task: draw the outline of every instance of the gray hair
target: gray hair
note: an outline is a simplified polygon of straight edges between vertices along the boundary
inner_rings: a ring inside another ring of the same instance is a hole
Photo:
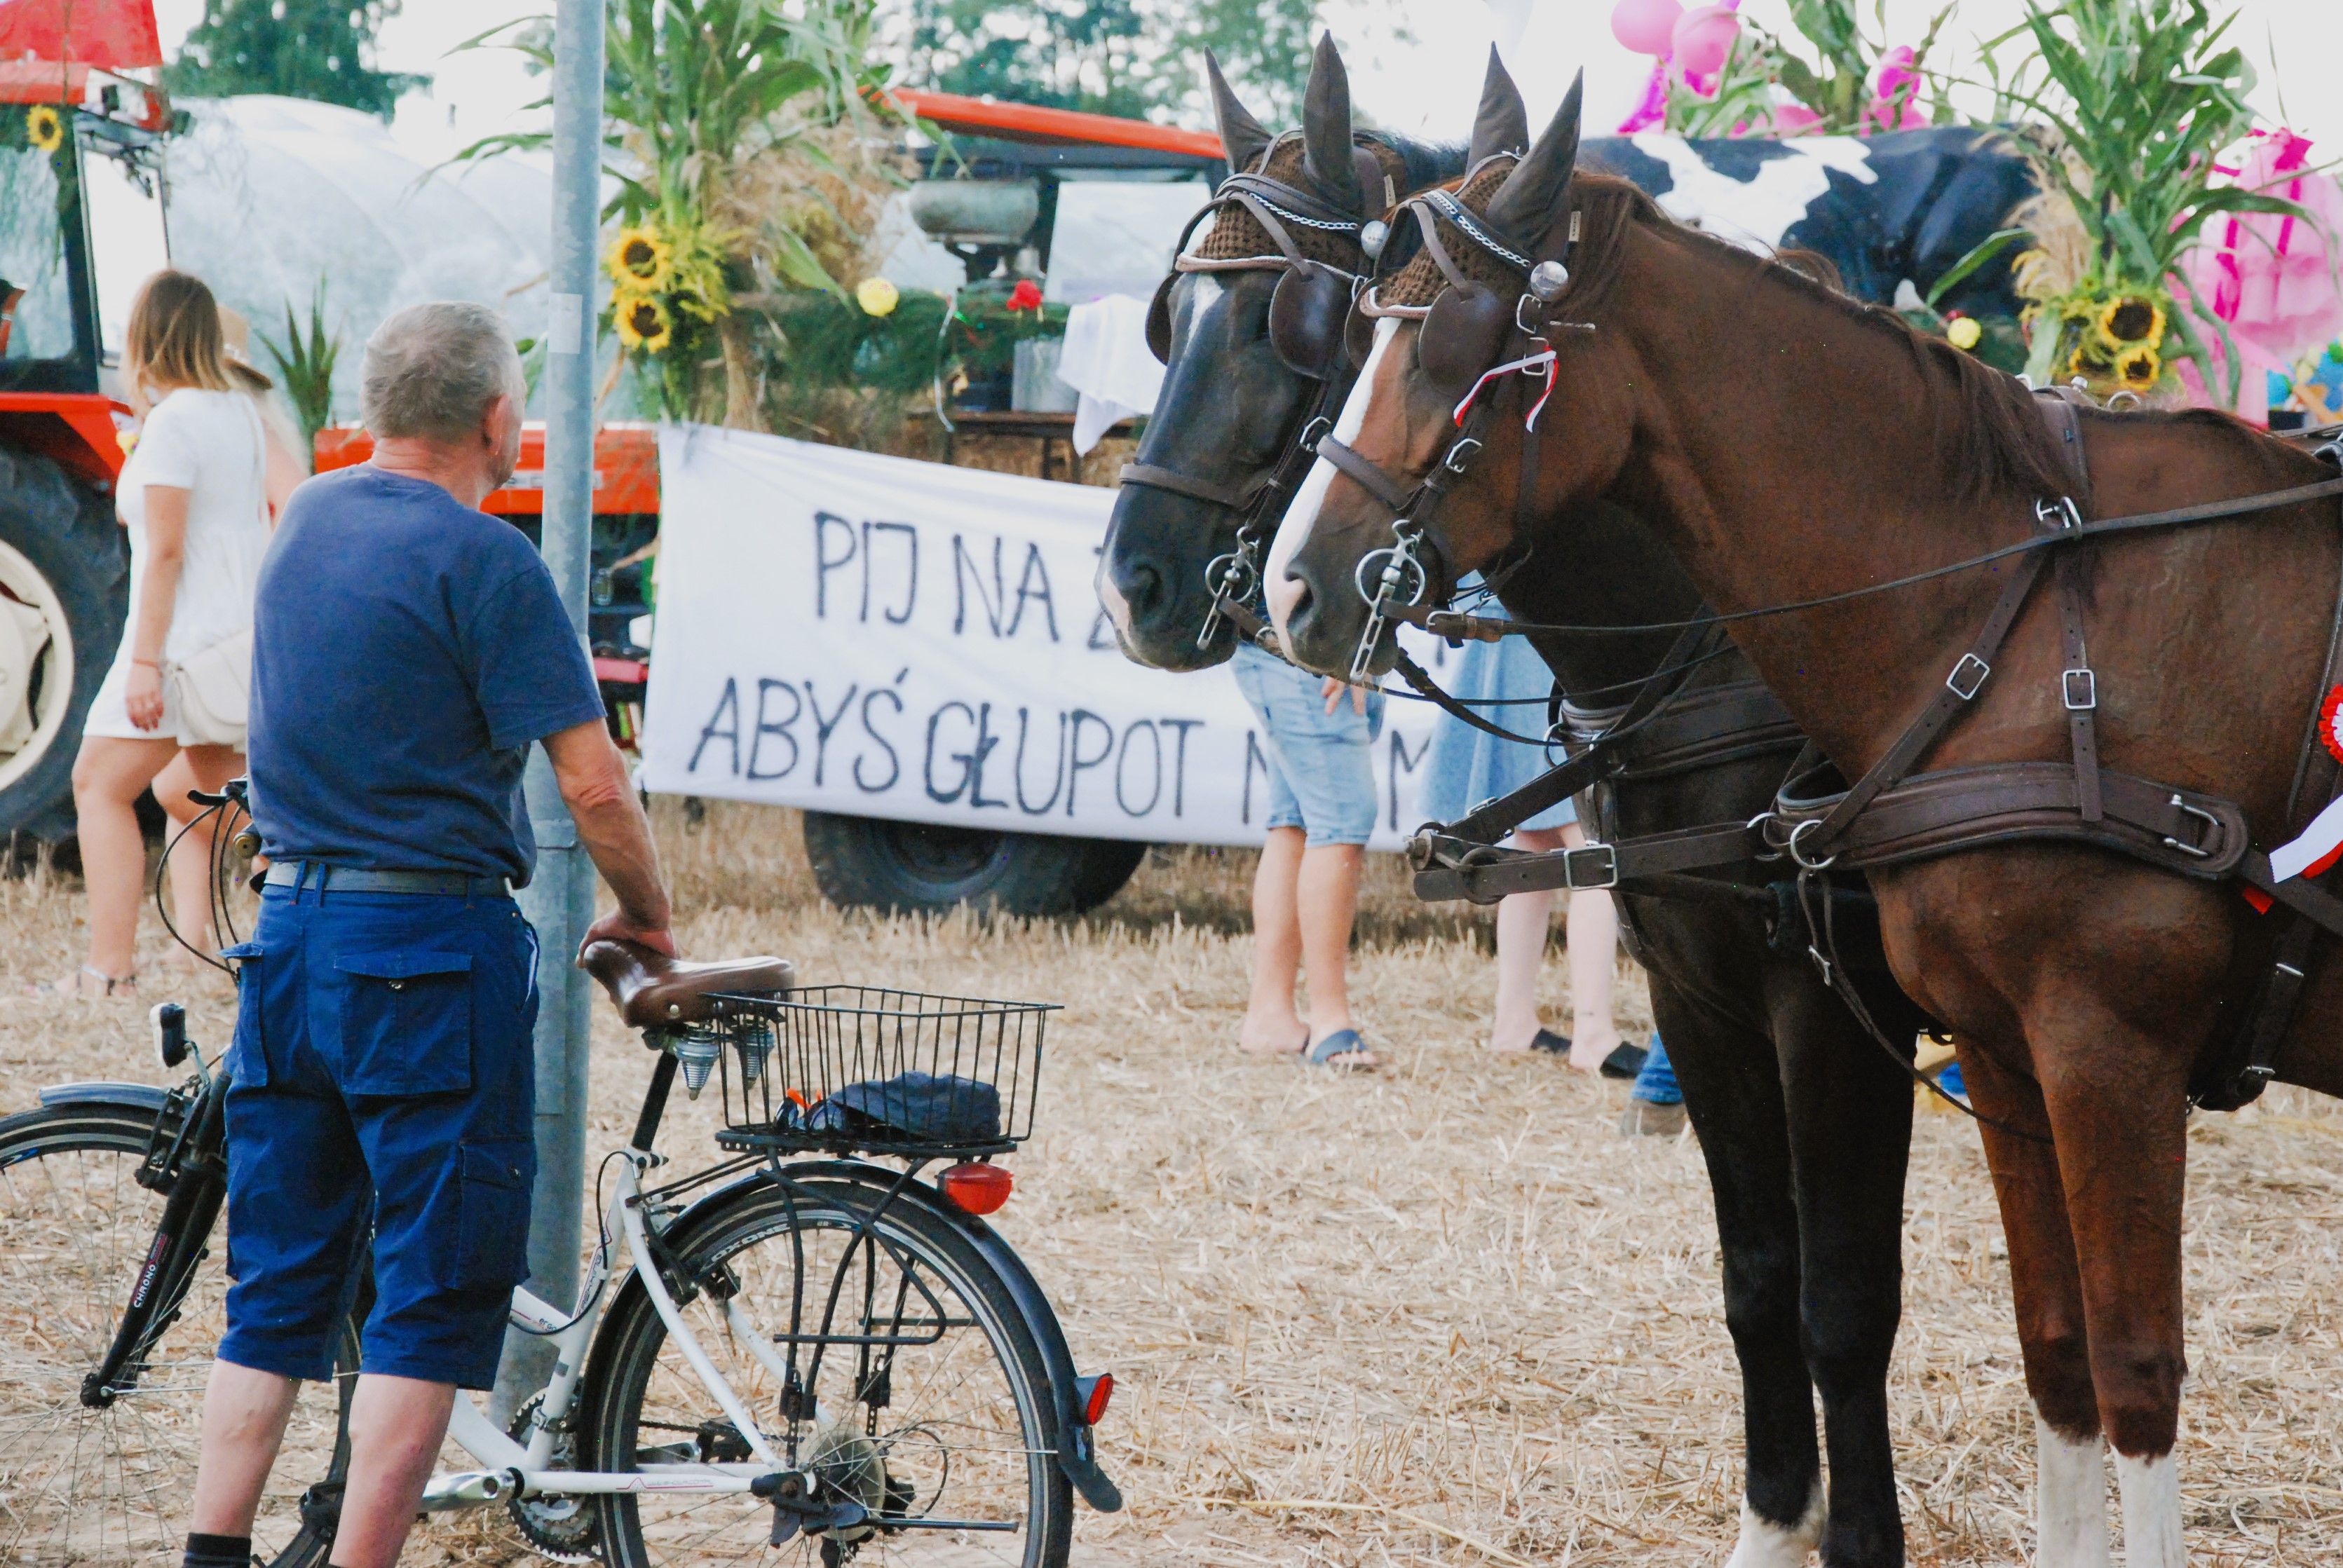
[[[375,437],[460,439],[476,432],[490,404],[500,396],[512,395],[517,404],[525,400],[526,386],[518,354],[500,313],[481,305],[455,301],[434,301],[408,307],[387,318],[367,342],[362,373],[361,414],[365,426]]]

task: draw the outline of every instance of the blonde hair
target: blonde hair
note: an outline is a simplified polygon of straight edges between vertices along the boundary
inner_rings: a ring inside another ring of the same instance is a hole
[[[206,285],[191,274],[167,269],[153,275],[142,286],[133,304],[126,335],[123,371],[132,386],[166,390],[187,386],[211,391],[238,390],[226,357],[219,307]]]

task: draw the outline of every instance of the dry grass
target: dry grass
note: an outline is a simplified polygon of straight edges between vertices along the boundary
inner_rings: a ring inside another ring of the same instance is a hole
[[[1373,878],[1359,975],[1362,1021],[1395,1060],[1381,1076],[1342,1077],[1239,1058],[1232,1046],[1244,985],[1244,854],[1160,855],[1118,900],[1079,925],[876,920],[820,905],[782,814],[715,806],[699,829],[659,813],[693,950],[784,952],[804,975],[1061,1000],[1038,1135],[1013,1162],[1021,1186],[1001,1223],[1058,1301],[1081,1365],[1115,1371],[1121,1388],[1101,1439],[1129,1510],[1079,1518],[1075,1562],[1100,1564],[1720,1563],[1731,1547],[1739,1497],[1739,1386],[1719,1307],[1711,1200],[1695,1145],[1616,1135],[1620,1092],[1536,1061],[1493,1060],[1478,1050],[1489,974],[1478,927],[1413,905],[1388,862]],[[2187,1252],[2191,1361],[2180,1474],[2197,1564],[2331,1564],[2343,1548],[2343,1352],[2334,1223],[2343,1186],[2343,1110],[2283,1091],[2259,1110],[2197,1125]],[[2031,1433],[2013,1336],[2002,1242],[1975,1131],[1953,1116],[1920,1117],[1908,1200],[1906,1312],[1891,1390],[1912,1556],[1919,1564],[2009,1564],[2030,1557]],[[149,1077],[133,1008],[21,1002],[0,1010],[0,1069],[17,1104],[40,1082],[82,1072]],[[0,885],[6,991],[60,963],[75,901],[68,886],[35,879]],[[598,1011],[596,1145],[619,1139],[649,1060]],[[408,1563],[528,1560],[500,1520],[432,1523],[409,1548]],[[226,993],[199,986],[202,1038],[219,1038]],[[688,1107],[663,1146],[688,1151],[706,1112]],[[1562,965],[1548,965],[1550,1013],[1565,1018]],[[1648,1021],[1633,981],[1623,990],[1623,1021]]]

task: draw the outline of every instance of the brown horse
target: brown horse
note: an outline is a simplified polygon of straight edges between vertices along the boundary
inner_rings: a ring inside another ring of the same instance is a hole
[[[1336,434],[1404,491],[1447,459],[1464,471],[1413,498],[1435,596],[1461,573],[1528,552],[1520,580],[1571,574],[1577,556],[1561,520],[1594,498],[1631,507],[1665,541],[1719,613],[1813,599],[1924,571],[2036,536],[2068,497],[2087,518],[2250,496],[2328,478],[2333,470],[2220,414],[2080,413],[2081,483],[2025,387],[1783,267],[1676,225],[1625,183],[1576,171],[1576,95],[1527,156],[1458,193],[1480,239],[1445,219],[1432,226],[1452,266],[1425,250],[1380,283],[1376,348]],[[2040,1563],[2064,1568],[2107,1562],[2102,1433],[2114,1451],[2132,1568],[2168,1568],[2184,1561],[2174,1449],[2182,1376],[2181,1219],[2189,1091],[2218,1056],[2271,960],[2271,926],[2227,882],[2189,878],[2104,849],[2036,837],[1874,869],[1889,958],[1903,987],[1956,1035],[2008,1232],[2017,1322],[2040,1442]],[[2260,848],[2283,841],[2322,799],[2291,799],[2330,644],[2343,551],[2331,503],[2089,544],[2077,573],[2103,768],[2236,803]],[[1735,636],[1795,718],[1851,779],[1874,766],[1936,699],[2017,565],[2016,558],[1867,598],[1734,622]],[[1346,671],[1369,622],[1355,568],[1394,539],[1392,508],[1322,457],[1288,514],[1270,560],[1270,600],[1290,652],[1315,669]],[[2058,595],[2030,596],[1980,687],[1926,758],[1934,769],[2068,759],[2074,722]],[[2277,1069],[2284,1081],[2343,1093],[2343,966],[2316,960]],[[1480,390],[1479,449],[1457,453],[1460,386],[1523,350],[1516,297],[1556,357]]]

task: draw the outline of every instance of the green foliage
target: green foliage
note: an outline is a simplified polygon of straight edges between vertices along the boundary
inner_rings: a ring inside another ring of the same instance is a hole
[[[174,95],[191,96],[277,94],[350,106],[389,119],[397,98],[411,89],[427,85],[429,77],[376,70],[367,65],[379,25],[399,11],[399,0],[206,0],[203,19],[188,33],[179,57],[164,70],[164,85]]]
[[[1002,298],[989,293],[961,296],[955,306],[946,296],[922,291],[905,291],[894,310],[883,317],[870,317],[854,303],[820,292],[804,291],[776,296],[763,307],[779,337],[773,369],[789,381],[824,387],[860,387],[897,397],[921,394],[963,372],[973,380],[1011,368],[1016,343],[1032,337],[1062,336],[1068,307],[1054,304],[1037,310],[1008,310]]]
[[[1180,110],[1202,84],[1202,51],[1212,48],[1252,109],[1271,124],[1289,123],[1297,113],[1318,20],[1318,0],[1181,0],[1147,5],[1123,0],[906,0],[910,83],[938,90],[1129,117],[1162,117]]]
[[[1770,125],[1776,88],[1820,117],[1812,129],[1822,134],[1860,134],[1877,126],[1869,116],[1874,102],[1872,81],[1891,45],[1886,33],[1885,0],[1874,0],[1875,32],[1865,32],[1857,0],[1786,0],[1795,27],[1814,57],[1795,52],[1783,39],[1744,16],[1735,49],[1719,76],[1715,95],[1704,98],[1674,81],[1670,87],[1667,128],[1689,136],[1727,136],[1741,126],[1762,131]],[[1935,15],[1915,49],[1914,74],[1921,75],[1939,32],[1955,9],[1948,3]]]
[[[325,281],[321,276],[315,290],[306,335],[287,304],[282,343],[263,334],[259,338],[278,369],[278,377],[302,429],[305,457],[314,450],[317,432],[332,422],[332,381],[342,343],[339,333],[327,333],[324,316]]]
[[[2034,57],[1996,85],[2007,100],[2046,123],[2063,147],[2034,160],[2047,188],[2066,198],[2087,242],[2084,275],[2043,305],[2060,320],[2084,322],[2122,296],[2164,299],[2175,281],[2195,297],[2174,266],[2211,216],[2237,211],[2310,216],[2296,204],[2253,191],[2215,185],[2220,155],[2250,130],[2254,114],[2245,101],[2257,78],[2242,50],[2224,42],[2236,13],[2216,15],[2207,0],[2029,0],[2025,22],[1986,45],[1989,54],[2013,39],[2032,45]],[[2167,357],[2210,359],[2187,312],[2168,312],[2173,344],[2156,346]],[[2229,394],[2234,401],[2240,361],[2229,353]],[[2051,358],[2056,372],[2071,368]]]

